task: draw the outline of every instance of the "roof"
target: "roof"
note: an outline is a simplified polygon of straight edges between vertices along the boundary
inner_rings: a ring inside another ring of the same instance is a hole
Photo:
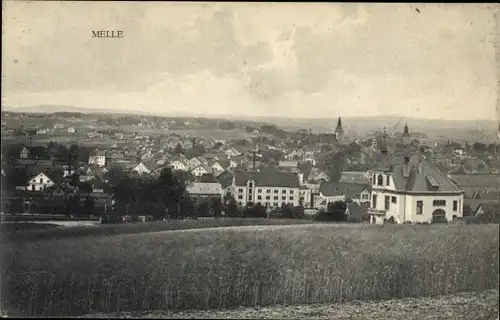
[[[460,174],[453,174],[449,177],[458,184],[462,188],[467,188],[482,189],[486,188],[491,189],[500,190],[500,176],[496,175]]]
[[[287,172],[282,172],[271,170],[263,170],[258,172],[250,171],[236,171],[234,174],[235,181],[235,185],[240,186],[244,186],[250,180],[254,180],[256,186],[269,187],[287,187],[296,188],[300,187],[298,175],[297,173]]]
[[[189,194],[209,194],[218,195],[223,193],[222,187],[220,183],[193,182],[194,183],[187,184],[186,189]]]
[[[371,186],[368,184],[351,183],[339,182],[322,182],[320,186],[320,191],[323,196],[327,197],[344,195],[351,199],[358,198],[361,192],[366,189],[371,193]]]
[[[460,192],[462,191],[459,186],[438,169],[421,156],[421,155],[417,153],[412,155],[408,156],[409,161],[407,165],[404,165],[404,158],[402,155],[386,158],[384,164],[385,165],[374,171],[382,170],[391,173],[393,178],[396,190],[402,191],[417,192]]]
[[[224,172],[217,176],[217,179],[218,181],[224,189],[231,185],[233,180],[233,175],[231,172],[227,171]]]
[[[368,179],[366,178],[366,174],[365,172],[351,171],[344,171],[342,172],[341,173],[341,181],[344,182],[363,183],[367,183]]]
[[[297,168],[299,163],[299,161],[287,160],[289,161],[279,161],[278,167],[290,167]]]

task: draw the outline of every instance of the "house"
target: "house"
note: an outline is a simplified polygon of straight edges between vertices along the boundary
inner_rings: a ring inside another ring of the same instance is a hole
[[[397,223],[410,222],[414,223],[449,221],[463,216],[464,193],[453,181],[422,157],[421,153],[416,153],[410,156],[396,157],[389,157],[385,163],[370,171],[372,178],[372,197],[369,211],[372,223],[382,223],[386,219],[393,218]]]
[[[295,149],[285,155],[285,158],[288,160],[298,160],[303,158],[304,156],[304,151],[300,149]]]
[[[319,194],[315,196],[314,201],[314,206],[319,209],[326,209],[329,203],[333,203],[337,201],[346,201],[346,192],[344,188],[338,186],[338,183],[334,182],[325,182],[320,183]]]
[[[229,158],[239,156],[241,155],[241,151],[240,153],[237,149],[233,148],[235,147],[231,147],[225,151],[226,156]]]
[[[216,180],[220,183],[223,190],[223,195],[226,196],[230,196],[234,195],[232,186],[233,180],[233,175],[232,173],[228,171],[224,171],[223,173],[219,174],[216,178]]]
[[[131,171],[132,173],[136,173],[139,175],[146,174],[150,174],[151,172],[151,170],[147,167],[146,166],[143,162],[141,162],[134,166]]]
[[[206,174],[212,173],[212,169],[208,166],[200,165],[196,167],[190,172],[196,177],[200,177]]]
[[[260,172],[246,171],[235,171],[232,185],[236,200],[241,205],[246,205],[249,203],[260,203],[268,207],[279,207],[284,204],[290,204],[294,206],[299,206],[299,193],[300,187],[299,178],[296,173],[288,172],[282,172],[270,170],[258,171]]]
[[[70,127],[67,129],[68,133],[75,133],[76,131],[74,127]]]
[[[340,200],[345,201],[349,203],[355,203],[368,206],[371,200],[371,185],[369,184],[348,183],[342,182],[322,182],[320,186],[319,195],[323,198],[327,198],[326,204],[329,202],[334,202]]]
[[[25,190],[36,191],[42,191],[46,188],[55,185],[55,179],[47,172],[40,172],[29,179],[27,184],[24,188]]]
[[[304,162],[313,165],[311,166],[316,166],[316,159],[313,157],[305,157],[303,160]]]
[[[209,163],[210,167],[216,172],[224,172],[227,167],[229,167],[229,161],[220,161],[214,160],[210,162]]]
[[[192,170],[199,166],[203,165],[204,163],[198,158],[200,157],[194,157],[190,159],[188,163],[189,165],[189,169]]]
[[[20,152],[19,158],[22,159],[28,159],[30,156],[30,152],[28,148],[24,147],[23,146]]]
[[[312,190],[306,187],[307,186],[301,186],[299,190],[299,205],[305,206],[303,207],[306,208],[311,208],[313,203],[312,194]]]
[[[45,129],[38,129],[37,132],[37,134],[47,134],[47,130]]]
[[[479,206],[474,210],[474,214],[475,216],[479,215],[488,214],[500,215],[500,202],[496,202],[498,203],[485,203],[479,204]]]
[[[170,163],[174,170],[179,171],[187,171],[189,168],[189,163],[188,163],[181,159],[177,159]]]
[[[216,182],[211,183],[201,182],[193,182],[186,185],[186,190],[188,194],[191,198],[200,199],[214,199],[214,198],[222,200],[223,196],[223,189],[220,183]]]
[[[104,152],[98,152],[98,153],[89,157],[88,164],[91,165],[95,165],[99,167],[104,167],[106,164],[106,156]]]

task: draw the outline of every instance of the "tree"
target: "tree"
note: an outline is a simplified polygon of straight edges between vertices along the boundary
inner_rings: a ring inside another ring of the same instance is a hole
[[[227,203],[225,209],[227,216],[232,217],[239,217],[240,215],[239,208],[235,199],[233,198],[235,197],[231,197]]]
[[[210,205],[208,201],[204,200],[202,201],[200,201],[197,205],[197,210],[196,210],[198,218],[199,217],[206,217],[210,216]]]
[[[332,203],[328,203],[327,210],[320,210],[319,215],[318,213],[317,219],[321,221],[335,221],[339,222],[348,220],[347,219],[347,215],[345,213],[347,206],[345,202],[343,201],[336,201]]]
[[[184,151],[181,144],[179,143],[178,143],[174,150],[174,153],[177,154],[184,154]]]
[[[223,209],[223,205],[221,199],[219,198],[212,198],[211,201],[211,209],[215,218],[216,218],[220,217]]]
[[[473,151],[477,153],[483,153],[487,151],[487,146],[485,144],[478,142],[477,142],[473,144]]]

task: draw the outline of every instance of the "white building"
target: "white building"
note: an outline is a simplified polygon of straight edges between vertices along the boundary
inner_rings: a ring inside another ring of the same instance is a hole
[[[410,222],[436,222],[446,220],[451,221],[456,217],[463,217],[464,192],[454,182],[424,159],[420,154],[416,153],[411,156],[406,156],[402,159],[394,158],[390,162],[378,169],[369,171],[372,176],[372,197],[369,211],[372,223],[382,223],[386,219],[393,218],[397,223]]]
[[[96,165],[99,167],[104,167],[106,164],[106,157],[104,153],[98,153],[95,155],[93,155],[89,157],[88,165]]]
[[[223,190],[221,184],[217,182],[215,183],[193,182],[186,185],[186,190],[190,197],[194,197],[199,199],[215,198],[222,200],[223,196]]]
[[[67,129],[68,133],[75,133],[75,131],[76,131],[74,127],[70,127]]]
[[[145,174],[150,174],[151,172],[151,170],[146,167],[141,161],[140,163],[135,166],[135,167],[130,171],[134,173],[134,172],[140,175]]]
[[[46,188],[54,185],[54,183],[52,179],[47,176],[47,174],[43,173],[43,172],[36,175],[29,180],[26,189],[30,191],[42,191]]]
[[[232,184],[234,197],[239,204],[244,206],[248,203],[260,203],[267,207],[280,207],[284,204],[290,204],[294,206],[298,206],[300,201],[300,196],[299,192],[301,187],[299,182],[299,178],[296,173],[288,172],[264,171],[255,172],[243,171],[235,171]]]
[[[204,165],[200,165],[198,166],[192,170],[191,169],[191,174],[192,172],[193,176],[198,177],[202,176],[206,174],[211,173],[211,168],[203,166]]]
[[[187,171],[189,167],[189,164],[181,160],[176,160],[170,163],[174,170],[179,171]]]
[[[25,147],[23,147],[20,152],[20,156],[18,156],[22,159],[28,159],[30,156],[30,151]]]

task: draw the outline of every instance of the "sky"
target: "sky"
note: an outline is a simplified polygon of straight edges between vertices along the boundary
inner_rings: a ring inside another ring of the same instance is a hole
[[[138,110],[166,114],[180,112],[200,115],[265,116],[284,116],[302,118],[326,118],[387,115],[449,119],[500,119],[499,78],[500,49],[496,49],[500,34],[499,6],[495,4],[397,4],[271,3],[51,2],[8,2],[2,2],[2,106],[17,107],[49,104],[126,111]],[[92,30],[124,31],[121,39],[92,39]]]

